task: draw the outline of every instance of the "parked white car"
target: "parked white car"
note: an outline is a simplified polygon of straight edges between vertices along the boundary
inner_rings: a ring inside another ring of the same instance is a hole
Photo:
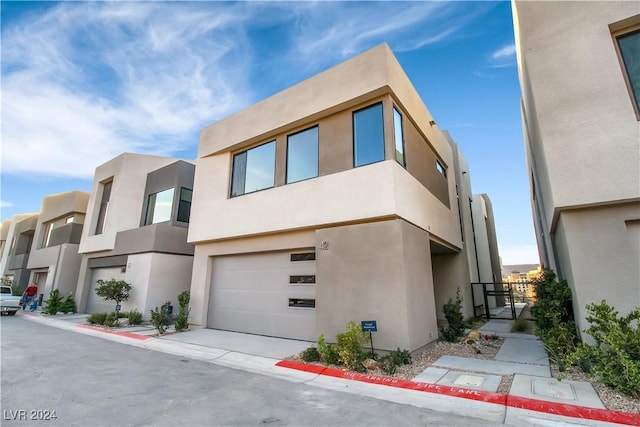
[[[1,285],[0,288],[0,313],[6,313],[9,315],[14,315],[20,308],[20,302],[22,298],[21,296],[16,296],[12,295],[12,291],[10,286]]]

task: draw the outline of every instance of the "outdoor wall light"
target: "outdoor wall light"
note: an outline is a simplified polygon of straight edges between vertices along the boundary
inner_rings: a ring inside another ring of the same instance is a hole
[[[429,123],[432,127],[433,126],[437,123],[433,120],[430,120]]]

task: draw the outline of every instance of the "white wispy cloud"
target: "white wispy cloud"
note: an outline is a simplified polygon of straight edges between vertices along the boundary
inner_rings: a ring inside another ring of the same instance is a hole
[[[245,63],[247,58],[242,50],[244,17],[240,8],[203,6],[196,3],[181,4],[97,2],[59,4],[37,18],[3,30],[2,107],[3,173],[22,173],[90,177],[97,165],[125,151],[168,155],[197,144],[197,133],[201,127],[232,112],[251,101]]]
[[[199,129],[256,101],[256,94],[263,91],[260,72],[266,70],[272,78],[286,74],[287,84],[383,42],[387,42],[397,52],[409,51],[464,35],[465,25],[491,7],[482,3],[436,2],[100,2],[63,2],[2,27],[2,173],[91,178],[96,166],[124,152],[172,155],[197,147]],[[280,39],[264,39],[278,46],[274,49],[258,36],[262,30],[268,33],[276,28]]]
[[[500,68],[504,67],[513,66],[517,63],[515,62],[516,54],[515,44],[511,43],[498,49],[491,54],[489,62],[492,68]]]
[[[13,207],[14,205],[13,203],[5,201],[0,201],[0,208],[4,208]]]
[[[311,67],[315,67],[327,62],[334,62],[345,58],[386,41],[395,52],[411,51],[456,37],[464,37],[463,30],[469,21],[486,12],[493,6],[481,2],[473,4],[454,2],[437,1],[435,2],[378,2],[374,7],[368,2],[328,3],[315,3],[316,9],[313,14],[304,15],[297,20],[298,31],[293,42],[295,47],[292,53],[299,62]]]

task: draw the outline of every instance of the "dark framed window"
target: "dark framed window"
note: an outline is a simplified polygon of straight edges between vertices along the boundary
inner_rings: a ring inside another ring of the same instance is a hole
[[[174,193],[174,188],[170,188],[154,194],[150,194],[148,199],[147,210],[145,218],[145,225],[155,224],[162,222],[170,221],[172,212]]]
[[[102,234],[108,211],[111,190],[112,188],[112,180],[103,184],[102,185],[102,192],[98,215],[97,223],[96,227],[95,234]]]
[[[290,279],[289,283],[292,284],[315,284],[316,282],[316,276],[314,275],[290,275]]]
[[[177,221],[189,223],[190,217],[190,213],[192,198],[192,190],[183,187],[180,191],[180,196],[178,208]]]
[[[436,160],[436,168],[439,173],[445,177],[447,176],[446,168],[444,166],[439,160]]]
[[[625,77],[627,82],[637,116],[640,118],[640,28],[634,31],[616,36],[617,43],[625,73]]]
[[[287,160],[286,183],[291,183],[311,178],[318,177],[318,137],[319,130],[318,125],[314,127],[298,132],[287,137]]]
[[[289,305],[287,305],[291,308],[315,308],[315,299],[289,298]]]
[[[354,166],[357,167],[381,161],[385,159],[384,144],[383,109],[381,102],[357,111],[353,112],[353,133],[354,155]]]
[[[406,168],[406,163],[404,146],[403,123],[403,119],[401,113],[394,107],[393,109],[394,127],[395,153],[397,162]]]
[[[313,261],[317,258],[315,252],[306,252],[304,253],[292,253],[290,256],[290,261],[292,262],[309,261]]]
[[[233,155],[233,163],[231,197],[237,196],[268,188],[274,187],[275,167],[275,150],[276,144],[275,140]]]

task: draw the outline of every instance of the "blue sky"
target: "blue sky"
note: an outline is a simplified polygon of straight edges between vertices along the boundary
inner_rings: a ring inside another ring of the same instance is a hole
[[[518,83],[510,2],[322,2],[2,2],[2,125],[1,217],[8,220],[15,214],[39,211],[43,196],[71,190],[90,190],[94,167],[126,151],[195,159],[200,129],[214,122],[381,43],[389,44],[441,129],[449,131],[469,162],[473,193],[488,193],[493,203],[500,251],[504,264],[537,263],[521,130]]]

